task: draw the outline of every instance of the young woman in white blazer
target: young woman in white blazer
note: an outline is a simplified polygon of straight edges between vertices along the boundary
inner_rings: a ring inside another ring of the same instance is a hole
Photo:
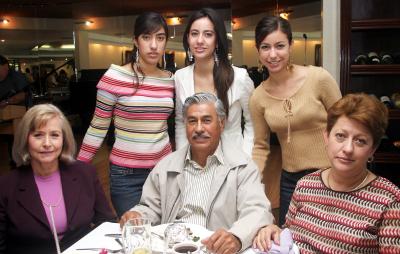
[[[218,96],[222,101],[227,111],[228,116],[222,136],[222,139],[227,138],[234,141],[238,148],[243,149],[250,157],[253,145],[253,129],[248,106],[249,99],[254,89],[253,83],[245,69],[235,67],[231,65],[228,59],[228,41],[225,26],[222,19],[215,10],[208,8],[203,8],[192,15],[186,28],[183,38],[183,44],[187,55],[187,59],[190,65],[184,68],[179,70],[175,73],[176,103],[175,134],[176,148],[179,149],[187,144],[186,134],[182,114],[182,106],[186,98],[198,92],[210,92]],[[242,131],[242,114],[244,119],[244,128]]]

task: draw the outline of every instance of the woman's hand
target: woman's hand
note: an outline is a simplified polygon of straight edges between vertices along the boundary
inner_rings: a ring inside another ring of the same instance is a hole
[[[272,240],[271,242],[272,239],[274,243],[278,245],[280,244],[280,240],[279,237],[282,230],[277,226],[273,224],[267,226],[260,229],[253,241],[253,248],[256,248],[262,251],[266,251],[270,249],[272,245]]]

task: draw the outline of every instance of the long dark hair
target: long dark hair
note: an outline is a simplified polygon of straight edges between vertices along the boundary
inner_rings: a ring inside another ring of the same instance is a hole
[[[290,45],[292,44],[292,33],[290,24],[287,20],[280,17],[274,16],[268,16],[263,18],[258,22],[258,23],[255,30],[255,40],[257,49],[259,49],[261,42],[270,34],[278,30],[282,32],[286,35]]]
[[[216,11],[210,8],[203,8],[193,14],[190,18],[186,27],[183,38],[183,45],[187,53],[189,48],[188,38],[192,24],[195,21],[201,18],[206,17],[213,23],[216,34],[218,48],[216,49],[216,53],[218,57],[219,61],[218,67],[215,63],[213,70],[213,76],[217,93],[218,98],[222,101],[226,110],[227,117],[229,113],[228,91],[232,84],[234,79],[234,72],[232,67],[228,59],[228,52],[229,48],[228,43],[224,21]]]
[[[166,36],[166,40],[168,40],[168,28],[167,24],[165,20],[159,13],[153,12],[145,12],[138,16],[135,21],[134,30],[134,38],[138,41],[139,36],[143,34],[149,34],[153,33],[157,31],[161,28],[164,28]],[[138,47],[134,44],[132,57],[130,63],[135,76],[134,84],[139,85],[139,78],[137,73],[134,67],[135,63],[137,63],[139,59],[136,59],[136,52],[138,51]],[[138,64],[137,69],[144,79],[145,75]]]

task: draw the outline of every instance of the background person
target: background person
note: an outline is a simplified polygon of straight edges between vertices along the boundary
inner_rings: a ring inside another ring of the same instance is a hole
[[[367,167],[367,163],[373,156],[385,132],[388,114],[387,108],[375,98],[364,94],[349,94],[335,104],[328,110],[327,127],[324,135],[331,167],[325,170],[320,170],[302,178],[298,183],[291,202],[287,216],[285,227],[289,228],[301,253],[400,253],[400,190],[390,181],[371,172]],[[256,246],[264,250],[270,243],[271,236],[280,230],[275,225],[261,229],[254,241]]]
[[[136,18],[134,32],[134,51],[135,56],[130,63],[123,66],[111,65],[98,84],[96,107],[94,115],[83,141],[78,157],[80,161],[90,162],[103,142],[111,121],[113,118],[115,129],[115,141],[110,156],[110,190],[113,205],[119,217],[139,202],[143,185],[150,171],[159,160],[172,151],[168,134],[167,120],[174,107],[174,82],[171,73],[158,68],[157,65],[164,53],[168,34],[168,28],[164,19],[160,14],[152,12],[146,12]]]
[[[134,207],[121,218],[121,225],[130,218],[145,216],[151,218],[152,224],[169,223],[178,220],[203,226],[216,232],[201,242],[213,253],[236,253],[250,246],[253,238],[261,226],[271,224],[273,220],[269,201],[265,195],[259,172],[253,161],[240,149],[228,139],[221,139],[226,115],[222,101],[210,93],[197,93],[187,98],[183,106],[183,116],[185,120],[186,132],[189,144],[169,155],[159,162],[150,174],[145,184],[140,204]]]
[[[10,69],[8,59],[1,55],[0,56],[0,109],[10,104],[15,105],[20,105],[31,106],[30,99],[30,89],[29,84],[23,74],[15,71],[15,70]]]
[[[89,232],[94,226],[104,221],[113,219],[113,215],[103,192],[94,167],[74,160],[74,154],[76,150],[75,143],[71,128],[67,120],[60,110],[51,104],[42,104],[33,107],[23,116],[15,136],[13,151],[13,157],[18,167],[6,175],[0,176],[0,253],[15,254],[24,253],[51,254],[56,253],[56,242],[53,234],[57,236],[62,251]]]
[[[253,82],[248,75],[246,70],[242,68],[232,67],[228,59],[228,51],[229,49],[224,22],[215,10],[208,8],[204,8],[194,13],[189,20],[183,38],[183,44],[191,65],[179,70],[175,73],[176,95],[176,116],[175,120],[176,124],[175,139],[177,149],[184,147],[187,143],[184,120],[182,116],[182,106],[186,98],[198,92],[208,92],[217,95],[222,101],[227,111],[227,118],[222,138],[230,138],[237,147],[242,147],[245,152],[250,156],[253,145],[253,129],[248,106],[249,98],[254,88]],[[244,118],[244,129],[242,132],[242,115]]]
[[[279,17],[272,16],[261,19],[256,27],[255,34],[256,45],[259,55],[259,60],[268,70],[270,76],[257,87],[250,100],[250,107],[254,128],[254,139],[253,158],[262,172],[268,162],[270,135],[271,131],[276,133],[281,147],[283,169],[281,174],[280,189],[280,208],[279,225],[283,224],[292,195],[297,182],[301,177],[318,169],[329,167],[329,161],[324,148],[323,131],[326,127],[326,121],[327,109],[341,97],[339,88],[335,81],[327,71],[319,67],[309,66],[291,65],[290,58],[292,42],[292,34],[290,25],[287,20]]]
[[[24,106],[27,108],[32,105],[32,95],[31,88],[28,82],[23,74],[16,71],[10,68],[8,59],[1,55],[0,56],[0,109],[2,109],[9,105],[19,105]],[[12,147],[14,135],[2,134],[1,133],[0,138],[7,142],[7,146],[8,152],[10,159],[10,167],[13,168],[15,167],[15,163],[11,160],[12,154]]]

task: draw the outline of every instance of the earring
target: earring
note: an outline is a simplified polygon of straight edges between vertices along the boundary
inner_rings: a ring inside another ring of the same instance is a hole
[[[217,47],[214,51],[214,60],[217,67],[219,66],[219,61],[217,52],[218,48]]]
[[[293,69],[293,63],[292,65],[290,54],[289,57],[288,63],[286,67],[287,70],[290,71]]]
[[[193,62],[194,57],[193,56],[189,48],[187,51],[187,54],[189,62]]]
[[[263,66],[260,60],[258,60],[258,64],[257,71],[260,73],[264,72],[263,71]]]
[[[367,162],[369,163],[373,163],[374,159],[374,158],[373,154],[372,156],[368,158]]]
[[[135,60],[138,64],[139,60],[139,49],[137,49],[135,53]]]
[[[166,69],[166,55],[164,51],[163,58],[163,69]]]

